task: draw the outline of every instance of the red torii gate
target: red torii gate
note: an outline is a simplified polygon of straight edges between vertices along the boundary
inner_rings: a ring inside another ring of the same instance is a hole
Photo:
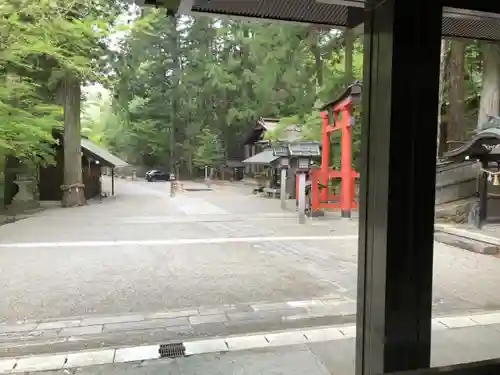
[[[324,209],[340,209],[342,217],[351,217],[351,211],[358,208],[358,204],[355,198],[355,180],[359,178],[359,173],[352,166],[352,121],[353,123],[352,111],[353,105],[360,103],[362,83],[356,81],[346,89],[346,91],[337,99],[332,102],[325,104],[321,110],[322,124],[322,156],[320,169],[311,170],[311,207],[312,215]],[[341,131],[341,164],[340,171],[330,168],[330,134],[335,131]],[[333,194],[329,194],[329,180],[341,178],[341,190],[340,195]],[[333,124],[329,123],[333,119]]]

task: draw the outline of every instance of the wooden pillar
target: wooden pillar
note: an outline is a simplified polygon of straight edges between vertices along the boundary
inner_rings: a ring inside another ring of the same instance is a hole
[[[250,145],[246,145],[248,144],[244,145],[244,159],[248,159],[250,156]],[[244,173],[247,174],[249,173],[251,169],[249,165],[245,165],[244,168]]]
[[[434,214],[437,120],[442,7],[437,0],[378,0],[366,2],[365,15],[362,146],[358,272],[358,290],[356,364],[356,375],[377,375],[391,372],[429,367],[430,361]]]
[[[297,194],[298,196],[298,213],[299,223],[301,224],[305,224],[306,220],[305,207],[306,209],[306,173],[302,171],[298,174],[297,178],[298,182]]]
[[[479,179],[479,208],[478,229],[481,229],[487,218],[488,206],[488,176],[486,172],[481,172]],[[484,170],[487,170],[488,166],[488,162],[482,161],[481,165]]]
[[[329,187],[329,180],[328,176],[330,168],[330,121],[328,111],[321,112],[322,124],[322,139],[321,162],[321,179],[320,183],[326,187],[320,190],[320,199],[323,203],[328,201]]]
[[[255,164],[251,164],[251,171],[252,173],[256,173],[259,169],[258,170],[259,166]],[[256,147],[253,143],[253,145],[251,145],[251,156],[254,156],[256,153]]]
[[[113,167],[111,170],[111,193],[113,197],[115,193],[114,189],[114,185],[115,171]]]
[[[340,114],[341,119],[337,121],[341,129],[341,198],[340,202],[341,206],[341,216],[345,218],[350,218],[354,199],[354,186],[352,162],[352,136],[351,117],[352,105],[347,106],[349,107],[343,109]]]
[[[281,166],[280,171],[280,193],[281,209],[285,210],[287,205],[286,206],[287,198],[287,191],[286,187],[287,183],[287,169]]]

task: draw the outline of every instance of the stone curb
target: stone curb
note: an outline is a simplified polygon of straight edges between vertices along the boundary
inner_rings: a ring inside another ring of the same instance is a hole
[[[0,334],[12,332],[22,332],[35,330],[33,326],[40,327],[37,329],[53,329],[80,326],[84,326],[103,325],[111,323],[138,322],[137,321],[161,319],[200,316],[238,312],[253,313],[257,318],[262,311],[285,310],[295,313],[304,313],[308,309],[324,306],[325,311],[332,306],[336,306],[343,305],[347,303],[356,303],[355,299],[349,299],[343,296],[334,294],[330,294],[319,298],[304,300],[274,302],[268,301],[252,303],[223,305],[221,306],[203,306],[195,308],[177,309],[152,313],[134,313],[119,315],[96,315],[52,318],[47,319],[33,320],[28,319],[13,322],[6,321],[0,322]]]
[[[11,323],[5,322],[0,325],[0,357],[33,353],[48,353],[66,349],[75,350],[97,348],[116,345],[125,342],[129,344],[213,337],[219,335],[230,335],[272,330],[299,328],[321,325],[344,324],[354,322],[356,305],[354,300],[330,294],[321,299],[218,306],[211,306],[179,310],[164,311],[146,314],[131,314],[115,316],[93,316],[38,320],[29,320]]]
[[[486,255],[493,255],[498,254],[499,250],[498,246],[483,242],[474,240],[469,238],[443,232],[434,232],[434,240],[441,243],[451,246],[478,253]]]
[[[177,343],[183,353],[176,356],[185,357],[209,353],[217,353],[302,344],[314,343],[355,338],[356,334],[356,325],[344,325],[341,326],[317,327],[303,330],[279,331],[250,335],[234,336],[204,340],[188,341]],[[39,371],[50,371],[80,367],[109,364],[136,362],[158,359],[166,356],[161,354],[164,343],[146,346],[124,347],[112,349],[90,350],[49,355],[27,356],[15,358],[8,358],[0,360],[0,374],[8,374]],[[436,318],[432,319],[432,330],[439,330],[476,327],[500,323],[500,312],[462,316],[453,316]]]
[[[458,228],[452,225],[448,224],[443,224],[437,223],[433,226],[436,232],[441,232],[461,237],[480,242],[491,245],[500,246],[500,238],[497,238],[480,233],[469,230],[465,228]]]

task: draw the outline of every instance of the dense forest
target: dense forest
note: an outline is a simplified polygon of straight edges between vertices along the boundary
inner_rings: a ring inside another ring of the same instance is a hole
[[[139,9],[118,2],[98,0],[79,0],[69,3],[58,0],[49,0],[38,3],[27,0],[7,0],[2,3],[0,73],[3,83],[0,87],[0,158],[6,171],[18,162],[33,165],[51,163],[53,131],[58,128],[65,134],[65,205],[70,206],[83,203],[78,188],[81,183],[81,164],[79,160],[79,135],[85,135],[119,155],[133,165],[148,167],[177,164],[184,174],[191,175],[206,164],[215,164],[238,153],[244,137],[259,117],[280,118],[283,125],[294,124],[301,127],[304,139],[319,139],[321,122],[317,108],[320,103],[333,99],[340,90],[355,79],[362,79],[363,39],[346,32],[310,26],[185,16],[167,16],[163,9]],[[439,143],[442,149],[453,147],[453,142],[467,138],[491,114],[498,115],[500,108],[500,49],[498,45],[475,41],[445,40],[442,44]],[[359,126],[355,126],[354,152],[355,164],[359,151]],[[338,147],[334,147],[333,164],[338,160]]]
[[[109,104],[95,121],[86,125],[100,140],[134,164],[157,165],[179,163],[181,169],[190,173],[197,165],[205,165],[206,159],[203,155],[217,155],[205,149],[207,144],[216,145],[221,154],[229,158],[242,149],[242,139],[259,117],[286,118],[290,122],[319,124],[319,114],[312,111],[319,102],[332,99],[335,94],[346,82],[341,45],[344,37],[340,32],[304,26],[239,22],[203,17],[166,17],[163,10],[151,10],[139,17],[147,21],[148,27],[134,28],[120,43],[113,61],[112,94]],[[361,45],[357,43],[353,75],[360,79],[362,60]]]
[[[315,26],[248,22],[202,17],[166,17],[162,10],[151,10],[136,16],[141,21],[140,28],[135,27],[122,39],[115,55],[112,93],[106,105],[101,104],[99,115],[89,121],[88,127],[97,139],[134,164],[151,166],[170,165],[171,158],[190,173],[198,165],[204,165],[219,154],[230,157],[241,148],[241,140],[259,117],[280,118],[283,125],[295,124],[301,127],[304,138],[320,140],[320,123],[318,108],[320,103],[333,99],[343,87],[362,76],[362,38],[334,30],[319,29]],[[445,40],[442,44],[440,143],[443,150],[453,147],[453,141],[459,141],[469,136],[478,126],[486,121],[486,114],[498,114],[500,57],[497,45],[477,41]],[[356,164],[359,152],[359,125],[355,130],[354,160]],[[339,163],[339,149],[334,141],[333,164]],[[349,40],[353,41],[351,48],[345,47]],[[206,144],[214,145],[208,152]]]

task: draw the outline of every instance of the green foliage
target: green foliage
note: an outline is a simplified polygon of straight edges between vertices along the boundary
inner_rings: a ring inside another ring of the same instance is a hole
[[[57,119],[60,113],[57,107],[45,104],[35,93],[32,84],[29,80],[16,76],[14,82],[7,75],[4,79],[4,85],[0,86],[0,120],[3,124],[0,128],[0,154],[13,154],[19,157],[34,157],[38,154],[47,151],[45,142],[51,140],[51,130],[57,123]]]
[[[86,98],[86,107],[82,117],[82,133],[98,143],[108,146],[131,163],[151,166],[177,164],[184,171],[192,173],[192,166],[217,165],[223,156],[230,158],[242,156],[242,141],[260,117],[281,118],[278,127],[265,135],[270,140],[280,140],[290,124],[300,127],[302,139],[321,141],[321,117],[316,109],[320,102],[330,101],[348,84],[345,72],[344,35],[337,31],[325,31],[304,25],[252,23],[204,17],[166,17],[163,9],[141,10],[130,25],[126,24],[128,6],[117,0],[41,0],[4,0],[0,5],[0,133],[0,155],[11,155],[32,160],[40,158],[47,160],[51,152],[51,129],[62,126],[61,100],[56,94],[62,80],[70,76],[84,84],[98,82],[110,90],[111,98]],[[483,75],[484,52],[479,42],[469,42],[465,50],[465,91],[466,117],[476,117]],[[355,43],[353,58],[353,79],[362,79],[362,46],[359,40]],[[357,167],[359,152],[360,114],[356,112],[356,124],[353,129],[353,163]],[[332,165],[337,166],[340,159],[339,134],[332,134]],[[448,120],[450,80],[447,76],[444,89],[443,122]],[[110,50],[110,37],[114,48]]]
[[[47,158],[51,153],[52,129],[62,126],[62,110],[55,102],[55,90],[62,78],[69,74],[84,82],[88,80],[100,80],[102,76],[103,58],[106,49],[104,39],[109,35],[111,22],[121,9],[117,2],[100,0],[76,0],[69,3],[61,0],[44,0],[40,2],[29,0],[5,0],[0,6],[2,14],[0,21],[0,123],[0,155],[11,155],[32,160],[36,158]]]
[[[121,51],[114,58],[113,111],[118,121],[108,125],[106,132],[114,151],[143,164],[170,164],[170,157],[185,171],[190,172],[200,144],[198,140],[203,128],[208,128],[212,134],[218,134],[221,147],[229,159],[242,154],[242,142],[260,117],[278,118],[296,115],[302,121],[310,118],[312,109],[324,90],[318,86],[317,76],[329,71],[331,63],[336,66],[340,63],[339,52],[332,50],[330,43],[338,37],[338,33],[319,32],[306,26],[275,24],[253,24],[202,17],[191,18],[183,17],[182,22],[165,17],[162,11],[150,10],[138,18],[130,35],[122,42]],[[319,64],[313,52],[315,46],[320,45]]]
[[[201,131],[197,137],[196,150],[193,156],[193,163],[195,167],[202,168],[206,166],[211,167],[218,167],[223,162],[224,158],[224,151],[222,145],[218,136],[212,132],[210,128],[206,127],[201,130]]]
[[[205,127],[218,136],[227,158],[241,157],[243,140],[260,117],[281,118],[280,123],[276,129],[265,134],[266,139],[277,140],[282,138],[288,123],[300,127],[302,139],[321,141],[321,118],[317,108],[319,103],[333,100],[352,80],[362,80],[363,45],[360,38],[354,44],[352,78],[346,78],[344,35],[337,31],[320,31],[313,27],[285,24],[251,23],[204,17],[175,19],[165,16],[162,10],[149,10],[138,16],[129,35],[122,41],[120,50],[113,58],[113,114],[106,123],[105,138],[114,151],[131,161],[148,165],[177,163],[183,171],[191,173],[194,160],[199,154],[200,134]],[[471,111],[476,111],[482,76],[482,56],[478,43],[470,42],[466,49],[466,101]],[[353,130],[353,164],[358,169],[361,121],[358,109]],[[332,166],[338,166],[340,162],[340,136],[335,132],[332,136]],[[446,93],[444,111],[448,106]]]
[[[36,67],[28,62],[28,57],[35,53],[45,52],[54,53],[53,49],[45,41],[45,36],[41,28],[42,24],[40,16],[44,14],[49,9],[24,2],[19,3],[9,2],[3,2],[1,6],[3,17],[0,18],[0,43],[1,47],[0,60],[0,123],[0,155],[13,154],[22,157],[30,157],[39,152],[43,141],[48,138],[48,132],[54,124],[57,115],[56,108],[47,106],[37,91],[37,85],[30,76],[17,74],[21,71],[35,71]],[[34,22],[24,22],[23,18],[33,17]]]

